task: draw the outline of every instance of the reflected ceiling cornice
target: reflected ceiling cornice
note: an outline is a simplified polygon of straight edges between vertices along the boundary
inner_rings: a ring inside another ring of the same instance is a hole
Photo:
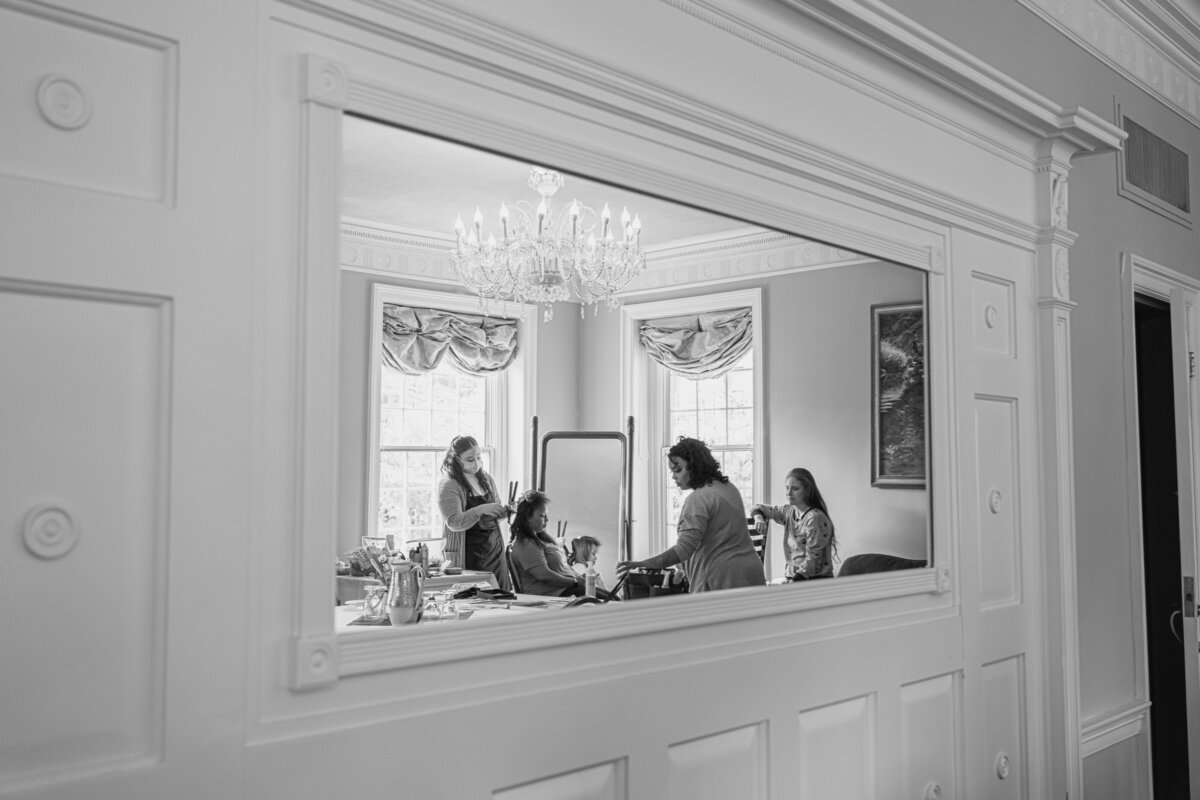
[[[1200,12],[1186,8],[1182,0],[1017,0],[1022,4],[1105,63],[1195,125],[1200,127]]]
[[[706,285],[750,278],[764,274],[782,274],[796,271],[840,266],[874,260],[852,251],[774,231],[746,227],[725,233],[679,241],[647,251],[647,267],[621,295],[626,295],[696,285]],[[420,281],[461,288],[450,264],[449,254],[455,242],[452,237],[382,224],[367,220],[344,217],[341,222],[341,268],[411,278]]]

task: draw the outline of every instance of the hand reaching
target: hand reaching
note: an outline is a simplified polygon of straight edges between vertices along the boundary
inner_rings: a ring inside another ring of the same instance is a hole
[[[644,561],[622,561],[617,563],[616,568],[616,572],[618,580],[622,579],[631,569],[642,568],[646,565]]]

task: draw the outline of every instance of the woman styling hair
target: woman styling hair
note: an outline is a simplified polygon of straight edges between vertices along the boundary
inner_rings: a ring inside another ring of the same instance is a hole
[[[438,485],[439,507],[444,521],[445,557],[462,565],[465,569],[492,572],[501,588],[511,591],[512,587],[505,561],[503,538],[497,521],[508,514],[509,509],[498,501],[498,492],[492,478],[482,468],[479,445],[472,436],[455,436],[443,458],[442,469],[446,476]]]

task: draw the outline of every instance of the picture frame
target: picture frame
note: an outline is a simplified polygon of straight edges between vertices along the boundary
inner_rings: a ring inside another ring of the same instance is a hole
[[[871,305],[871,405],[872,423],[871,486],[886,488],[925,488],[927,478],[926,430],[927,426],[926,339],[924,306],[920,301]]]

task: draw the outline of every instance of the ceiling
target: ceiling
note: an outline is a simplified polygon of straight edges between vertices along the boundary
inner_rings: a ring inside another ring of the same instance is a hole
[[[527,185],[531,163],[478,150],[441,139],[346,115],[343,131],[342,217],[349,222],[364,222],[389,227],[412,234],[451,238],[457,215],[469,226],[476,207],[482,211],[484,236],[497,231],[499,205],[525,199],[536,206],[540,196]],[[640,241],[646,251],[688,243],[708,241],[764,230],[735,220],[564,173],[565,184],[552,199],[553,207],[564,208],[574,199],[599,211],[607,202],[615,221],[624,207],[640,217],[643,227]]]

